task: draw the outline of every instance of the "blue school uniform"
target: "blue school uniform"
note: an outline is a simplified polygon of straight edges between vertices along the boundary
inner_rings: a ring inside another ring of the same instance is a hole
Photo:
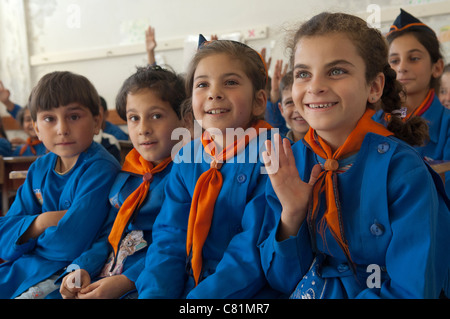
[[[144,241],[136,242],[129,242],[129,248],[135,251],[124,260],[122,273],[130,280],[135,282],[142,271],[144,267],[146,253],[148,247],[152,241],[152,231],[154,222],[160,211],[164,198],[164,188],[167,181],[173,164],[171,163],[162,171],[153,175],[153,179],[150,185],[149,193],[125,230],[124,237],[134,231],[142,231]],[[129,195],[137,189],[142,184],[142,175],[138,175],[122,171],[117,177],[110,191],[109,198],[112,207],[109,216],[108,221],[105,225],[102,236],[93,245],[90,249],[85,252],[79,257],[73,261],[73,263],[86,270],[92,278],[100,279],[98,276],[107,262],[108,256],[112,250],[108,241],[108,237],[115,219],[120,208]]]
[[[126,133],[116,125],[113,124],[107,121],[106,120],[105,125],[104,132],[112,135],[118,139],[116,140],[129,140],[129,137],[127,133]]]
[[[19,188],[15,200],[6,216],[0,218],[0,257],[7,262],[0,265],[0,298],[14,298],[36,284],[60,271],[69,264],[93,243],[108,215],[110,208],[108,200],[108,193],[120,168],[116,160],[102,147],[94,142],[86,151],[81,153],[75,166],[67,173],[62,176],[54,171],[58,155],[51,153],[39,158],[30,166],[28,175],[23,185]],[[32,239],[25,243],[20,243],[19,240],[35,219],[42,212],[68,210],[56,227],[48,227],[38,238]]]
[[[274,213],[272,220],[268,219],[262,230],[267,239],[260,246],[262,264],[269,282],[275,288],[297,298],[437,298],[446,280],[450,251],[450,240],[446,234],[450,226],[449,204],[440,178],[425,164],[420,156],[414,149],[393,137],[384,137],[369,132],[365,138],[359,152],[350,159],[353,163],[348,170],[337,175],[344,233],[349,245],[351,258],[357,268],[354,274],[341,248],[327,228],[323,239],[317,229],[315,238],[311,238],[306,218],[296,235],[280,242],[275,239],[280,218],[281,206],[270,183],[266,184],[268,204]],[[296,143],[293,148],[297,167],[302,180],[308,180],[313,166],[322,160],[303,143]],[[323,216],[325,203],[322,195],[322,205],[317,221]],[[347,164],[340,162],[340,166]]]
[[[282,101],[278,100],[278,101],[274,103],[270,101],[270,98],[266,103],[265,119],[267,122],[275,128],[277,128],[280,130],[280,134],[285,135],[286,135],[289,130],[286,125],[286,122],[280,111],[278,107],[278,104]]]
[[[210,160],[199,138],[185,146],[175,158],[171,174],[166,185],[166,198],[154,225],[153,242],[147,252],[145,267],[136,283],[140,298],[250,298],[257,295],[272,296],[273,291],[265,290],[267,284],[261,267],[257,246],[261,226],[265,216],[265,204],[264,191],[267,175],[260,172],[262,165],[258,152],[266,139],[258,137],[252,140],[242,152],[232,159],[234,163],[228,161],[224,163],[220,170],[223,177],[223,185],[216,201],[210,231],[203,247],[203,261],[199,284],[195,287],[194,279],[191,273],[190,264],[187,260],[186,245],[187,228],[192,197],[197,181],[201,174],[210,169]]]
[[[33,146],[33,147],[36,153],[35,154],[32,152],[30,147],[27,147],[23,154],[21,155],[20,154],[21,148],[26,144],[18,146],[17,146],[15,150],[13,152],[12,156],[40,156],[45,155],[47,152],[47,150],[44,144],[42,143],[38,144]]]
[[[5,138],[0,138],[0,155],[4,157],[11,156],[12,154],[12,147],[10,142]]]
[[[425,119],[429,127],[429,133],[430,139],[425,146],[415,147],[422,156],[432,160],[450,160],[450,110],[443,106],[436,95],[435,95],[429,108],[420,116]],[[384,119],[384,113],[381,109],[373,116],[373,120],[385,125],[386,123]],[[445,172],[445,188],[448,196],[450,196],[450,172]]]

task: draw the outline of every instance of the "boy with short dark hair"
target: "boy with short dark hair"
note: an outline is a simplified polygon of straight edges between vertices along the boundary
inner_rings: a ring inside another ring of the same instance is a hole
[[[0,219],[0,258],[8,261],[0,265],[0,298],[42,298],[58,288],[54,283],[59,274],[83,251],[91,245],[105,221],[109,212],[108,192],[120,168],[118,162],[101,146],[93,142],[93,138],[100,128],[99,97],[93,85],[85,77],[68,72],[54,72],[44,76],[30,94],[29,105],[34,127],[39,138],[43,142],[49,153],[35,161],[30,167],[26,180],[17,193],[16,198],[7,215]]]
[[[112,187],[109,196],[112,206],[110,216],[110,223],[106,223],[103,234],[92,247],[73,262],[80,268],[64,277],[60,288],[61,296],[67,299],[97,299],[136,298],[135,283],[143,269],[148,247],[152,243],[153,225],[161,209],[165,196],[165,186],[169,178],[172,167],[171,152],[179,141],[171,137],[177,128],[190,128],[192,124],[189,115],[186,115],[183,102],[186,96],[183,77],[171,71],[155,66],[141,67],[123,83],[116,100],[116,109],[121,118],[127,121],[128,131],[134,148],[126,156],[122,169]]]

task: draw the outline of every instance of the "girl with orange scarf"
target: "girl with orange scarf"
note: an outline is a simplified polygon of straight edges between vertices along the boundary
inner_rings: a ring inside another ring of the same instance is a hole
[[[60,290],[62,298],[91,299],[118,298],[126,295],[128,299],[135,296],[135,283],[143,267],[147,249],[152,241],[152,232],[153,224],[160,211],[164,196],[164,188],[172,167],[171,151],[178,141],[171,139],[172,131],[177,128],[186,126],[182,109],[182,103],[185,97],[184,90],[184,80],[173,72],[157,66],[151,66],[147,68],[140,68],[125,81],[116,99],[116,108],[121,118],[127,121],[129,135],[134,147],[127,155],[121,171],[116,179],[109,196],[112,207],[109,220],[106,222],[103,234],[93,246],[73,262],[79,269],[64,277]],[[96,279],[91,284],[91,278]]]
[[[39,156],[46,155],[47,151],[43,143],[38,138],[33,126],[32,121],[31,115],[28,107],[26,107],[21,109],[17,114],[17,120],[20,124],[24,131],[28,136],[28,137],[24,145],[18,145],[13,152],[13,156]]]
[[[399,85],[387,61],[388,49],[380,32],[369,27],[364,20],[351,15],[322,13],[303,24],[293,38],[291,59],[294,79],[292,93],[295,107],[311,126],[302,143],[296,143],[292,148],[287,140],[275,139],[275,143],[267,142],[267,153],[263,153],[266,162],[278,170],[270,170],[267,197],[268,203],[274,212],[274,220],[267,220],[265,227],[272,223],[272,230],[260,247],[262,264],[269,282],[275,288],[296,298],[437,298],[444,284],[449,263],[449,241],[443,229],[450,227],[449,203],[441,180],[425,163],[418,153],[403,140],[420,144],[426,137],[426,127],[422,120],[416,121],[417,129],[414,136],[410,136],[405,123],[395,115],[400,106]],[[378,103],[385,112],[392,114],[387,128],[371,119]]]
[[[258,295],[269,296],[272,291],[265,289],[267,283],[261,268],[257,245],[261,226],[265,217],[264,210],[265,203],[264,192],[267,175],[260,172],[264,165],[258,157],[260,148],[264,146],[269,126],[263,119],[267,99],[265,91],[267,72],[263,59],[257,52],[246,45],[235,41],[219,40],[208,42],[201,38],[199,48],[190,65],[186,86],[195,119],[205,129],[202,135],[184,147],[177,156],[166,189],[166,199],[154,225],[153,242],[148,251],[145,267],[137,282],[139,298],[251,298]]]
[[[439,83],[444,67],[443,57],[440,51],[440,45],[436,34],[431,28],[401,8],[401,12],[394,22],[386,36],[389,44],[389,62],[391,66],[397,73],[397,79],[403,86],[405,93],[405,98],[403,102],[405,121],[415,117],[425,119],[429,127],[429,139],[416,147],[420,154],[428,161],[450,160],[450,110],[445,108],[441,103],[438,97],[439,89]],[[386,114],[380,110],[373,118],[384,125]],[[448,197],[450,195],[450,172],[446,172],[445,177],[445,186]]]

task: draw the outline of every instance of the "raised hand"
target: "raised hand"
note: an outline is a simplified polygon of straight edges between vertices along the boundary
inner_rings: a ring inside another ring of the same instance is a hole
[[[272,103],[276,103],[280,98],[280,83],[283,77],[286,75],[287,71],[288,64],[285,65],[283,70],[283,60],[277,60],[275,65],[273,77],[272,75],[270,98],[270,99]]]
[[[281,136],[275,133],[273,144],[270,140],[266,141],[266,151],[262,153],[263,159],[273,188],[282,206],[282,210],[280,226],[277,239],[282,240],[286,239],[290,236],[295,236],[306,216],[313,187],[321,170],[320,164],[314,166],[311,173],[308,184],[301,180],[295,163],[295,159],[288,139],[281,140]]]
[[[145,31],[145,35],[146,49],[148,57],[148,64],[153,64],[156,62],[155,59],[155,55],[154,51],[157,46],[157,44],[155,36],[155,29],[150,26],[149,26],[147,30]]]
[[[8,111],[12,111],[13,110],[15,105],[14,104],[10,99],[10,91],[4,87],[4,86],[1,80],[0,83],[0,102],[2,102],[6,107]]]
[[[5,88],[1,80],[0,83],[0,102],[4,103],[5,105],[8,101],[9,102],[10,95],[10,91]]]

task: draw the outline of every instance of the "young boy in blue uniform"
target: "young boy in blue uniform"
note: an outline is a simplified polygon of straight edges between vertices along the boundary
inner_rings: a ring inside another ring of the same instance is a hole
[[[137,294],[129,293],[136,288],[134,284],[143,269],[147,248],[151,244],[153,223],[159,213],[165,196],[164,190],[172,165],[171,150],[178,141],[171,138],[172,132],[177,128],[186,126],[183,118],[182,103],[185,97],[183,77],[157,66],[152,66],[140,69],[125,81],[117,97],[116,107],[119,115],[127,122],[129,134],[134,147],[127,156],[124,164],[112,188],[109,196],[112,206],[110,216],[112,220],[105,228],[104,235],[87,251],[73,262],[81,268],[64,277],[60,290],[64,299],[118,298],[126,294],[128,299]],[[79,286],[74,285],[78,277],[80,281]],[[91,278],[95,280],[91,284]]]
[[[38,159],[30,167],[26,180],[17,193],[16,198],[7,215],[0,219],[0,258],[7,261],[0,265],[0,298],[42,298],[57,288],[53,283],[53,279],[78,256],[93,243],[108,215],[109,211],[108,192],[120,168],[116,160],[101,146],[93,142],[93,136],[100,130],[101,118],[99,111],[99,97],[94,87],[85,77],[68,72],[54,72],[44,76],[31,93],[29,106],[37,135],[50,152]]]

